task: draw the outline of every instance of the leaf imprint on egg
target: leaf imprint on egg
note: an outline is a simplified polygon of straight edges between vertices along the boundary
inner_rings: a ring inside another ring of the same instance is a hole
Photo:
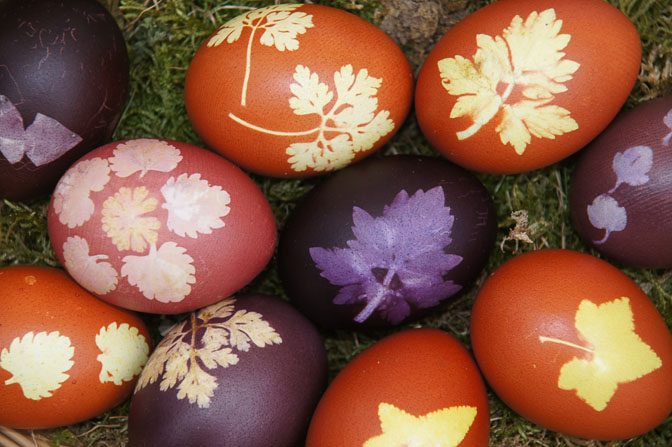
[[[252,45],[257,32],[264,31],[259,40],[262,45],[275,48],[279,51],[296,51],[299,47],[298,35],[306,33],[307,29],[314,27],[312,20],[313,16],[296,10],[304,5],[298,4],[282,4],[260,8],[238,16],[224,24],[207,42],[207,47],[215,47],[225,42],[229,44],[235,42],[241,37],[243,30],[247,28],[251,30],[247,44],[245,70],[241,96],[241,105],[246,107],[247,99],[247,92],[251,68]]]
[[[455,218],[451,213],[450,207],[445,206],[445,195],[441,185],[426,191],[420,189],[411,196],[403,189],[398,193],[391,204],[384,207],[382,216],[374,217],[360,207],[353,207],[353,224],[352,229],[355,239],[347,241],[347,248],[336,247],[329,249],[314,247],[309,249],[310,255],[322,274],[330,283],[341,287],[333,302],[339,304],[366,303],[354,320],[360,323],[364,322],[375,312],[394,325],[401,322],[411,313],[411,305],[417,308],[431,308],[463,287],[443,277],[463,260],[461,256],[447,253],[446,248],[452,243],[451,232]]]
[[[98,380],[102,383],[111,382],[118,386],[122,385],[124,381],[128,382],[141,372],[149,357],[149,346],[144,336],[140,334],[138,328],[133,327],[126,323],[119,325],[114,321],[106,327],[102,327],[95,338],[96,345],[101,352],[96,359],[101,365],[101,369]]]
[[[378,413],[382,434],[369,438],[362,447],[404,447],[408,446],[423,447],[457,447],[469,431],[477,414],[477,408],[472,406],[455,406],[441,409],[419,416],[415,416],[391,404],[383,402],[378,405]]]
[[[215,391],[219,385],[216,377],[207,372],[218,367],[227,368],[238,363],[240,352],[248,352],[253,345],[259,348],[282,343],[282,338],[259,313],[235,308],[236,298],[228,298],[193,313],[178,326],[172,329],[158,345],[145,366],[136,386],[135,393],[160,380],[160,391],[166,391],[177,386],[177,400],[187,398],[190,404],[196,403],[199,408],[208,408]]]
[[[585,340],[585,346],[564,340],[546,336],[539,336],[540,343],[556,343],[580,353],[562,366],[558,380],[558,387],[563,390],[575,390],[578,397],[596,411],[603,411],[616,392],[619,384],[635,381],[656,370],[662,366],[662,361],[649,345],[645,343],[635,331],[634,318],[628,297],[623,297],[598,305],[586,299],[582,300],[575,315],[575,325],[580,340]]]
[[[552,139],[558,136],[578,129],[578,125],[566,108],[551,104],[556,95],[568,90],[564,83],[572,79],[580,64],[565,58],[564,50],[572,37],[568,34],[559,34],[563,21],[556,18],[556,11],[551,8],[540,12],[532,11],[524,21],[517,14],[502,34],[494,37],[484,34],[477,34],[476,39],[478,47],[472,61],[460,55],[440,60],[438,65],[443,87],[452,95],[459,96],[450,113],[450,118],[469,117],[474,123],[457,134],[458,140],[464,140],[474,135],[499,114],[501,118],[495,129],[503,145],[510,144],[518,155],[523,154],[532,137]],[[520,96],[520,101],[512,101]]]

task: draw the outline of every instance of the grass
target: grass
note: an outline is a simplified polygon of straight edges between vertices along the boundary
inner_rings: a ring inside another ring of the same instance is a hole
[[[131,61],[131,83],[128,104],[113,138],[156,137],[179,140],[203,146],[202,142],[191,126],[184,107],[183,86],[187,68],[194,53],[209,34],[227,20],[249,9],[267,5],[268,1],[241,0],[237,2],[208,0],[103,0],[118,21],[126,37]],[[455,299],[442,305],[434,315],[403,327],[437,327],[452,333],[468,345],[469,310],[479,287],[491,271],[504,261],[519,253],[546,247],[569,248],[596,254],[582,242],[572,228],[569,217],[568,186],[576,157],[571,157],[550,167],[518,175],[498,176],[478,175],[495,199],[499,227],[497,245],[488,264],[475,284]],[[643,48],[642,66],[639,78],[624,108],[630,108],[641,102],[672,92],[672,6],[665,0],[609,0],[633,20],[641,35]],[[669,447],[672,443],[672,417],[650,433],[631,440],[616,442],[602,442],[574,439],[548,431],[517,416],[491,392],[491,445],[513,447],[533,446],[562,447]],[[0,202],[0,265],[31,264],[59,266],[45,232],[48,197],[24,203]],[[73,426],[39,432],[53,446],[75,447],[90,446],[122,447],[126,444],[127,402],[102,416]],[[268,197],[280,228],[297,203],[320,179],[284,180],[252,176]],[[371,333],[334,331],[324,333],[332,377],[353,357],[390,331]],[[663,316],[668,326],[672,328],[672,271],[620,267],[644,289]],[[412,116],[381,154],[404,153],[438,155],[428,146]],[[370,0],[327,0],[317,2],[346,9],[379,24],[385,13],[384,3]],[[266,269],[244,290],[283,295],[274,258]],[[472,9],[483,6],[489,1],[475,0],[467,6]],[[407,45],[403,48],[409,53],[424,50]]]

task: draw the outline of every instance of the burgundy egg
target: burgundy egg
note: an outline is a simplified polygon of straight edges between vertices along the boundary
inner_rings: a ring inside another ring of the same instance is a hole
[[[25,200],[49,193],[65,170],[76,160],[90,150],[107,142],[110,138],[120,118],[127,94],[129,75],[129,62],[124,38],[114,18],[97,1],[81,0],[8,0],[0,3],[0,125],[0,197],[12,200]]]
[[[315,327],[289,304],[279,298],[260,295],[243,295],[223,300],[191,314],[180,324],[172,329],[156,348],[141,375],[131,401],[129,416],[129,447],[161,446],[170,447],[225,445],[229,447],[292,447],[300,445],[306,433],[311,416],[326,385],[327,360],[324,345]]]
[[[422,316],[445,299],[465,289],[481,271],[488,258],[495,241],[496,221],[493,202],[487,190],[471,173],[440,158],[402,155],[374,158],[349,167],[331,176],[308,194],[290,218],[280,239],[278,257],[280,275],[288,296],[297,307],[320,326],[331,328],[359,328],[366,329],[391,327]]]
[[[582,238],[600,252],[612,259],[630,266],[657,268],[672,268],[672,95],[643,103],[628,111],[611,123],[608,128],[585,149],[577,163],[571,182],[570,203],[573,225]]]

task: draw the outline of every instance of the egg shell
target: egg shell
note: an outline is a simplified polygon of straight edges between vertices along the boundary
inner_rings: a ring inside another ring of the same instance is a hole
[[[0,295],[2,299],[2,322],[0,326],[0,425],[24,429],[45,429],[77,423],[105,413],[128,398],[151,349],[151,339],[143,320],[135,314],[100,301],[85,291],[60,269],[34,266],[12,266],[0,268]]]
[[[343,167],[372,153],[392,137],[407,116],[412,99],[413,77],[409,64],[399,47],[380,28],[348,12],[330,7],[312,4],[279,4],[247,12],[224,24],[205,41],[195,55],[188,69],[185,86],[186,107],[193,126],[208,145],[246,169],[259,174],[275,177],[308,177]]]
[[[672,96],[667,96],[643,103],[619,117],[582,152],[572,177],[570,192],[570,206],[573,225],[583,239],[600,252],[612,259],[628,265],[653,268],[672,268],[672,120]]]
[[[458,23],[443,36],[429,54],[418,77],[415,99],[416,114],[422,131],[432,145],[448,159],[471,170],[495,174],[509,174],[534,170],[560,161],[583,147],[602,131],[616,115],[628,97],[640,69],[641,45],[636,28],[622,12],[602,0],[501,0],[476,11]]]
[[[317,330],[309,321],[287,303],[276,297],[260,295],[242,295],[224,300],[191,314],[165,337],[152,355],[132,397],[129,415],[129,447],[152,446],[220,445],[230,447],[240,446],[291,447],[300,445],[315,407],[326,385],[327,361],[325,348]]]
[[[650,300],[634,281],[609,263],[587,254],[569,250],[548,249],[517,255],[497,268],[483,285],[474,303],[471,320],[471,340],[477,362],[487,382],[503,401],[522,416],[546,428],[576,437],[604,440],[626,439],[650,431],[665,420],[672,409],[672,338],[668,327]]]
[[[487,189],[470,173],[438,157],[404,156],[373,157],[336,173],[314,188],[292,213],[281,235],[278,252],[279,273],[286,292],[294,304],[320,326],[331,328],[348,328],[367,329],[389,327],[423,316],[442,301],[466,288],[482,270],[494,245],[496,230],[494,205]]]
[[[183,142],[153,139],[132,139],[107,144],[89,153],[70,168],[58,183],[49,206],[48,223],[50,240],[59,259],[74,279],[101,299],[125,308],[144,312],[169,314],[187,312],[218,301],[243,287],[265,267],[273,253],[277,237],[275,221],[268,201],[254,182],[240,169],[219,155]]]
[[[89,151],[108,142],[120,118],[127,95],[129,76],[129,62],[124,38],[114,19],[99,2],[84,0],[6,0],[0,6],[0,85],[0,134],[3,138],[0,148],[0,197],[12,200],[26,200],[51,192],[61,175],[79,158]]]
[[[305,447],[379,447],[397,445],[453,445],[463,447],[487,447],[489,436],[489,411],[486,390],[476,364],[468,351],[455,337],[441,330],[424,328],[405,330],[383,338],[359,354],[345,366],[331,383],[318,404],[310,424]],[[408,436],[415,438],[412,443]]]

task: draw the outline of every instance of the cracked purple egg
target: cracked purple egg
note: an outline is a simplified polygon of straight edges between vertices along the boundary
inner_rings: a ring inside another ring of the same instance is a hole
[[[0,3],[0,123],[0,197],[12,200],[29,200],[49,193],[67,168],[87,152],[109,141],[120,118],[127,94],[129,75],[129,62],[124,38],[114,18],[98,2],[86,0],[7,0]]]
[[[631,266],[655,268],[668,268],[672,266],[672,96],[667,96],[643,103],[626,112],[618,118],[582,152],[572,178],[570,194],[570,203],[572,222],[577,232],[587,243],[612,260]]]
[[[487,262],[496,237],[496,220],[493,202],[489,193],[476,177],[458,166],[439,158],[403,155],[374,158],[354,165],[334,174],[311,191],[299,205],[290,217],[280,239],[278,255],[279,273],[287,294],[294,305],[321,327],[342,329],[376,329],[396,326],[422,317],[447,299],[468,288]]]

